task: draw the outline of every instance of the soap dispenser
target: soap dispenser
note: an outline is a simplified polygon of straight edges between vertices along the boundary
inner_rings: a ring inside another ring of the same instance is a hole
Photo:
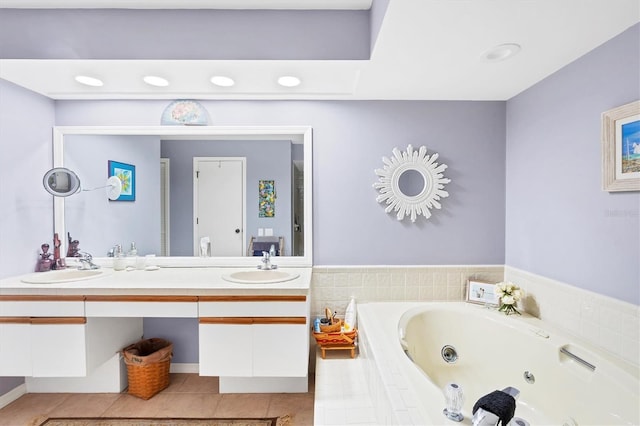
[[[127,255],[131,257],[133,257],[137,256],[137,250],[135,242],[131,242],[131,246],[130,250]]]
[[[126,266],[135,267],[136,267],[137,261],[137,250],[135,242],[131,242],[131,246],[129,251],[127,253],[128,263],[130,263]]]
[[[126,259],[123,252],[122,247],[122,246],[118,244],[114,247],[114,251],[113,268],[116,271],[121,271],[126,269]]]

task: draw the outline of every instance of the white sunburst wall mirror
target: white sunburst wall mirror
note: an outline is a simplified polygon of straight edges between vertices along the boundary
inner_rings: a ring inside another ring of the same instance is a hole
[[[427,155],[427,148],[423,145],[417,151],[409,144],[406,151],[401,151],[397,148],[392,149],[393,154],[391,158],[383,157],[384,168],[374,170],[379,179],[373,186],[381,192],[375,200],[380,203],[385,202],[387,206],[385,209],[385,213],[396,212],[397,221],[409,216],[414,223],[418,216],[422,215],[427,219],[431,217],[431,208],[441,209],[439,200],[449,196],[448,192],[444,190],[444,185],[450,183],[450,179],[444,177],[443,173],[447,165],[437,163],[438,153]]]

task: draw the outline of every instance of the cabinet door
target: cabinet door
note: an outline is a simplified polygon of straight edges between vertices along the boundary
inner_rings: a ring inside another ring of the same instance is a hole
[[[31,340],[33,368],[32,377],[81,377],[87,375],[86,360],[85,330],[84,318],[33,318],[30,332]]]
[[[308,362],[309,339],[308,328],[306,324],[253,324],[253,376],[260,377],[305,377],[308,369]]]
[[[17,318],[10,322],[8,318],[4,321],[0,320],[0,377],[5,376],[32,376],[31,342],[29,337],[30,329],[29,317],[24,319],[21,323]]]
[[[205,324],[202,318],[199,327],[199,373],[203,376],[213,376],[246,377],[252,376],[252,326],[248,324]]]

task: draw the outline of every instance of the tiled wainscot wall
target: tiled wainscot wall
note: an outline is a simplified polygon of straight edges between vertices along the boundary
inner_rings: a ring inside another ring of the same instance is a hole
[[[524,302],[522,307],[526,312],[592,344],[605,350],[637,366],[640,361],[640,306],[625,302],[578,288],[567,283],[554,280],[511,267],[505,266],[505,279],[518,284],[525,292]]]
[[[504,266],[483,266],[379,266],[354,267],[340,266],[314,267],[311,284],[311,313],[313,317],[323,314],[326,307],[338,312],[338,316],[343,316],[351,296],[359,303],[401,301],[461,301],[466,299],[466,284],[468,279],[492,282],[499,282],[503,280]]]

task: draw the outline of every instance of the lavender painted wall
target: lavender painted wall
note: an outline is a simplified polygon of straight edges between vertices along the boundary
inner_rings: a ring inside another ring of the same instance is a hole
[[[67,135],[64,141],[65,147],[64,164],[79,175],[84,189],[98,188],[105,185],[108,174],[108,161],[113,160],[135,166],[136,176],[135,188],[136,198],[133,202],[108,200],[104,188],[80,193],[65,199],[65,218],[67,229],[73,238],[80,241],[80,249],[96,256],[106,256],[107,252],[116,244],[121,244],[125,252],[129,250],[131,242],[135,242],[139,255],[152,254],[160,255],[160,173],[159,169],[160,149],[160,141],[157,136]]]
[[[16,59],[98,59],[173,60],[365,60],[370,58],[370,15],[368,10],[250,10],[178,9],[2,9],[0,15],[0,57]]]
[[[502,264],[504,260],[504,174],[505,106],[503,102],[437,102],[415,101],[382,102],[318,101],[201,101],[212,117],[214,125],[312,125],[314,135],[314,265]],[[447,187],[451,195],[443,201],[443,210],[435,212],[433,218],[412,224],[408,221],[399,222],[375,201],[377,193],[371,185],[378,179],[373,169],[382,167],[382,156],[389,156],[395,146],[405,149],[408,144],[426,145],[431,152],[440,152],[439,161],[449,165],[445,175],[453,180]],[[58,125],[134,125],[157,124],[167,101],[58,101],[56,111]]]
[[[505,102],[429,102],[423,101],[373,102],[317,101],[201,101],[212,117],[214,125],[313,125],[314,150],[314,265],[368,265],[502,264],[504,260],[504,226]],[[427,221],[421,220],[414,224],[407,221],[399,222],[375,201],[377,193],[371,186],[377,179],[373,169],[382,167],[382,156],[389,156],[395,146],[405,149],[408,144],[427,146],[431,152],[439,152],[441,161],[449,166],[445,175],[453,180],[447,187],[451,196],[442,202],[444,208]],[[56,106],[57,125],[156,125],[167,101],[59,101]],[[145,336],[157,335],[180,341],[183,349],[177,350],[173,362],[198,363],[197,321],[148,318],[144,322]]]
[[[608,193],[600,191],[599,113],[639,97],[638,25],[506,103],[500,102],[422,102],[268,101],[202,101],[217,125],[311,125],[314,129],[314,264],[502,264],[506,264],[638,304],[639,213],[640,193]],[[41,190],[41,175],[50,167],[50,128],[53,124],[53,102],[0,80],[0,207],[3,219],[0,223],[0,273],[4,276],[27,272],[34,263],[23,254],[33,252],[51,233],[51,197]],[[382,166],[381,157],[390,155],[393,147],[405,148],[408,143],[441,153],[440,160],[450,166],[445,175],[454,181],[447,187],[451,195],[431,220],[416,223],[398,222],[375,202],[374,169]],[[167,101],[57,101],[55,111],[57,125],[156,125]],[[144,323],[146,336],[167,337],[178,344],[174,362],[197,362],[197,320],[147,318]],[[0,379],[0,394],[21,383]],[[14,189],[8,184],[16,176],[28,186]]]
[[[506,264],[515,267],[635,304],[640,304],[640,192],[609,193],[601,190],[601,168],[600,137],[601,113],[640,98],[640,23],[584,56],[507,102],[506,223]]]
[[[41,243],[48,242],[52,245],[53,216],[52,197],[42,188],[42,177],[52,164],[51,131],[55,116],[54,101],[0,79],[0,278],[26,273],[34,270]],[[23,378],[0,378],[0,396],[24,382]]]
[[[292,150],[290,141],[250,141],[162,140],[161,145],[161,157],[170,159],[171,199],[170,215],[171,227],[170,249],[172,256],[190,256],[194,255],[193,240],[193,157],[246,157],[246,226],[245,235],[248,241],[250,237],[258,235],[258,228],[271,228],[276,236],[283,236],[285,240],[285,255],[291,255],[291,184]],[[260,180],[274,180],[277,196],[275,207],[275,218],[258,218],[258,182]]]

